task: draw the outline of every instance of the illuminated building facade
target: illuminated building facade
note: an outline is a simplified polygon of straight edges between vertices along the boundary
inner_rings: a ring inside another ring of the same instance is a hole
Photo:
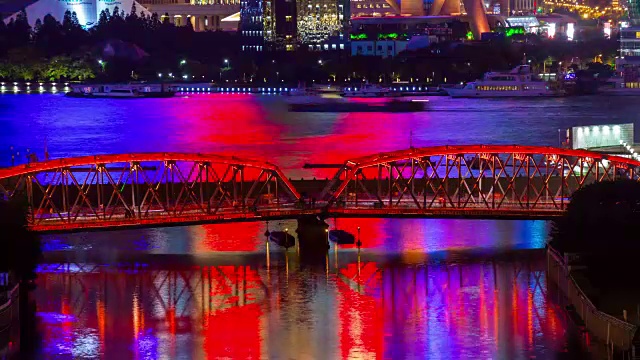
[[[274,26],[275,34],[274,42],[277,50],[282,50],[291,51],[295,50],[297,42],[297,8],[296,0],[274,0],[275,2],[274,12],[275,22]]]
[[[81,1],[67,0],[42,0],[29,3],[25,6],[25,2],[17,2],[6,4],[2,10],[2,13],[8,15],[4,18],[5,24],[18,15],[20,11],[25,10],[30,25],[34,27],[37,20],[42,19],[49,14],[59,21],[63,20],[65,11],[75,12],[82,27],[89,28],[96,24],[100,14],[103,10],[113,14],[115,8],[128,14],[134,3],[140,14],[150,15],[150,13],[139,3],[134,0],[85,0]]]
[[[244,0],[241,2],[240,21],[239,26],[243,41],[242,48],[243,51],[263,51],[265,44],[265,38],[268,38],[271,29],[265,28],[263,1],[259,0]]]
[[[620,29],[620,57],[631,57],[640,56],[640,27],[628,27],[630,28]]]
[[[268,49],[293,51],[296,47],[297,41],[297,5],[295,0],[245,0],[241,2],[240,21],[240,29],[243,40],[242,50],[247,51],[264,51]]]
[[[191,25],[195,31],[220,30],[236,30],[232,28],[225,28],[229,23],[222,20],[240,11],[240,0],[141,0],[141,4],[145,7],[152,13],[157,13],[163,20],[166,19],[177,26]]]
[[[29,24],[33,27],[38,20],[49,14],[61,22],[66,11],[75,12],[81,26],[89,28],[96,24],[101,12],[106,11],[113,13],[115,8],[128,14],[134,3],[139,14],[144,15],[158,14],[162,20],[166,19],[177,26],[191,25],[195,31],[216,30],[225,29],[223,19],[239,11],[240,7],[239,0],[143,0],[139,1],[131,0],[41,0],[30,3],[26,7],[18,2],[13,10],[9,11],[5,8],[2,13],[9,15],[4,19],[7,23],[19,13],[24,6]]]
[[[298,37],[301,43],[308,44],[316,44],[321,43],[326,40],[330,36],[342,33],[350,18],[350,4],[349,0],[297,0],[297,27]]]
[[[361,17],[368,16],[372,17],[393,16],[400,15],[401,12],[400,7],[395,1],[377,0],[351,0],[350,5],[351,9],[350,10],[352,17]]]
[[[349,20],[350,8],[346,0],[243,0],[241,4],[240,19],[240,29],[243,40],[242,50],[249,51],[282,50],[293,51],[300,44],[307,46],[312,50],[322,50],[331,46],[327,41],[333,36],[340,36]]]

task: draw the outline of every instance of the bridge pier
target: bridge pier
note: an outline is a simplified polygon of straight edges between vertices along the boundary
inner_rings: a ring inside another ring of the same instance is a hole
[[[300,258],[302,262],[324,262],[329,248],[327,229],[330,226],[314,215],[309,216],[305,216],[297,218],[298,224],[296,231],[298,235]]]

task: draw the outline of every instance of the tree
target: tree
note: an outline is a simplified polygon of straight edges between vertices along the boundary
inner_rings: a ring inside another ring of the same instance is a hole
[[[640,250],[640,243],[638,239],[640,232],[640,183],[630,180],[618,180],[595,183],[584,187],[573,193],[565,215],[553,221],[551,235],[551,244],[563,251],[589,253],[600,255],[611,251],[621,253]]]
[[[20,198],[14,198],[10,201],[4,200],[0,200],[0,227],[3,233],[0,242],[4,250],[0,254],[0,271],[7,272],[13,272],[19,281],[29,281],[35,279],[35,268],[41,254],[40,243],[38,238],[31,232],[27,229],[28,221],[27,222],[28,211],[26,205],[26,201]]]

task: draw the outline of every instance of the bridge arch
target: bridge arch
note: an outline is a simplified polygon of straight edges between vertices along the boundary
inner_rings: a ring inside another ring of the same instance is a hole
[[[327,202],[328,211],[334,214],[376,215],[377,213],[425,216],[532,217],[538,216],[543,217],[559,215],[564,211],[573,192],[590,183],[623,178],[639,180],[640,161],[619,156],[614,156],[588,151],[535,146],[499,145],[466,145],[413,148],[405,150],[375,154],[346,161],[324,190],[322,196]]]
[[[293,207],[300,199],[300,195],[278,167],[272,163],[213,154],[167,153],[136,153],[132,154],[100,155],[57,159],[0,169],[0,196],[8,198],[24,195],[29,207],[29,220],[31,228],[38,231],[57,231],[126,226],[150,226],[156,224],[189,223],[260,218],[266,213],[279,212]]]

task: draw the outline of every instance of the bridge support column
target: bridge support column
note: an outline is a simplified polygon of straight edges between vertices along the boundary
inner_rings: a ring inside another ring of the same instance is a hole
[[[306,261],[320,262],[325,261],[327,252],[329,248],[327,232],[329,225],[314,215],[312,216],[306,216],[298,218],[298,226],[296,231],[298,236],[300,255],[301,261]]]

